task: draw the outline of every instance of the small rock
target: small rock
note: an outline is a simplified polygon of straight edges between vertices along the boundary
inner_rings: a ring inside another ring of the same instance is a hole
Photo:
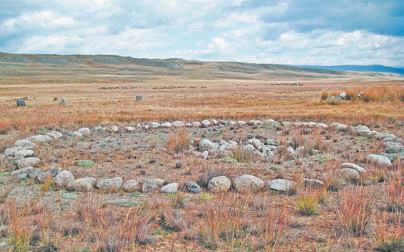
[[[391,167],[392,165],[390,161],[387,157],[380,155],[370,154],[367,156],[367,160],[371,163],[375,164],[379,166],[384,166]]]
[[[116,178],[106,179],[99,179],[97,182],[96,186],[98,189],[110,191],[117,191],[121,188],[122,182],[123,182],[121,177],[114,177]]]
[[[165,122],[161,124],[161,127],[166,128],[171,128],[172,126],[173,125],[169,122]]]
[[[57,186],[62,188],[67,186],[74,181],[75,178],[74,178],[73,174],[69,171],[68,171],[65,170],[58,173],[53,180],[53,184]]]
[[[145,193],[157,190],[158,189],[164,184],[164,180],[163,179],[159,179],[155,178],[157,179],[149,179],[144,182],[142,186],[142,192],[146,192]]]
[[[241,193],[256,192],[257,192],[263,189],[265,185],[264,181],[263,181],[259,178],[255,176],[254,176],[246,174],[243,175],[235,178],[234,182],[234,186],[235,190]]]
[[[49,174],[53,177],[55,177],[59,174],[60,170],[59,168],[55,167],[53,169],[52,167],[49,171]]]
[[[128,132],[132,132],[136,129],[134,127],[128,126],[124,128],[126,129],[125,130]]]
[[[67,185],[67,189],[73,191],[87,192],[93,190],[96,182],[96,179],[92,177],[83,177],[85,178],[80,178],[73,181]]]
[[[231,186],[231,182],[230,179],[225,176],[220,176],[216,177],[213,177],[213,178],[209,180],[208,186],[208,190],[211,192],[216,193],[226,192],[230,190]]]
[[[209,153],[208,151],[203,151],[202,154],[203,159],[206,160],[208,159]]]
[[[311,179],[305,178],[304,181],[306,187],[318,188],[322,188],[324,186],[324,182],[323,182],[320,180],[315,179]]]
[[[115,125],[114,125],[110,127],[109,130],[110,132],[114,132],[115,133],[119,132],[119,127]]]
[[[47,135],[35,135],[37,136],[33,136],[26,138],[29,140],[35,143],[43,143],[48,142],[53,140],[53,138]]]
[[[162,187],[161,186],[160,192],[163,193],[176,193],[178,190],[178,185],[180,184],[176,183],[171,183],[166,185]]]
[[[132,192],[139,191],[141,188],[140,182],[138,180],[134,179],[130,180],[129,180],[124,183],[122,187],[124,191],[128,192]]]
[[[34,156],[32,155],[34,154],[33,150],[18,150],[20,151],[16,151],[14,156],[15,156],[16,159],[22,159],[22,158]]]
[[[199,145],[199,149],[202,151],[208,150],[207,151],[211,150],[215,150],[219,148],[219,144],[215,143],[214,143],[208,139],[204,138],[206,139],[202,139]]]
[[[40,163],[40,159],[36,157],[29,157],[27,158],[23,158],[18,160],[17,163],[17,167],[21,169],[22,168],[28,167],[31,166],[35,166]]]
[[[51,131],[45,134],[55,139],[56,140],[64,136],[63,135],[61,132],[57,131]]]
[[[271,180],[267,181],[267,186],[268,188],[273,190],[285,192],[290,190],[293,189],[296,184],[295,182],[290,180],[284,179],[274,179],[276,180]]]
[[[358,165],[351,163],[343,163],[341,166],[341,168],[348,168],[356,170],[359,173],[363,173],[367,171],[362,167]]]
[[[149,126],[152,128],[159,128],[160,127],[160,123],[156,122],[153,122],[149,123]]]
[[[178,169],[182,168],[182,162],[177,162],[175,166],[176,169]]]
[[[203,120],[202,122],[201,120],[202,127],[206,128],[210,126],[211,126],[211,122],[208,120]]]
[[[198,127],[198,128],[202,126],[202,124],[200,122],[196,121],[194,122],[192,122],[192,126],[194,127]]]

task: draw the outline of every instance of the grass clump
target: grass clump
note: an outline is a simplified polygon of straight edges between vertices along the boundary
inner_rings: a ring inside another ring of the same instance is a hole
[[[182,128],[181,128],[175,133],[173,133],[168,136],[168,143],[167,141],[168,148],[170,151],[179,152],[183,151],[187,149],[190,143],[189,133],[186,129]]]
[[[317,212],[318,209],[319,199],[318,195],[314,193],[308,193],[298,198],[297,203],[298,210],[299,214],[308,216],[313,215]]]
[[[398,237],[396,238],[384,239],[379,241],[378,243],[378,247],[375,249],[376,251],[385,252],[399,252],[404,251],[404,238],[402,237]]]

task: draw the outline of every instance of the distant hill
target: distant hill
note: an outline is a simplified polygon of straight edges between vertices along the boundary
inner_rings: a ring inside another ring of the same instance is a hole
[[[110,55],[65,55],[43,54],[22,54],[0,53],[0,83],[49,83],[56,82],[60,83],[73,82],[128,82],[143,81],[153,79],[173,78],[190,79],[226,79],[249,80],[286,80],[297,81],[307,79],[317,79],[332,78],[336,79],[347,78],[351,79],[364,78],[397,78],[399,75],[384,73],[362,73],[342,71],[338,69],[317,68],[305,66],[294,66],[271,64],[261,64],[233,62],[204,61],[177,59],[179,58],[161,59],[135,58]]]
[[[329,70],[351,71],[358,72],[377,72],[394,73],[404,75],[404,67],[392,67],[381,65],[345,65],[327,66],[305,65],[295,65],[293,66],[304,68],[326,69]]]

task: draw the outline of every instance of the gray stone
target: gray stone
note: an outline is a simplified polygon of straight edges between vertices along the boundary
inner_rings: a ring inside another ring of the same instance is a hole
[[[33,136],[26,138],[29,140],[35,143],[42,143],[49,142],[53,140],[53,138],[47,135],[35,135],[37,136]]]
[[[194,122],[192,122],[192,126],[195,127],[201,127],[202,125],[200,122],[196,121]]]
[[[256,192],[261,191],[264,187],[265,185],[264,181],[257,177],[252,175],[245,174],[243,175],[235,178],[234,183],[234,187],[236,191],[241,193]]]
[[[386,157],[381,155],[372,154],[369,154],[367,157],[367,159],[370,163],[375,164],[378,166],[385,166],[389,167],[393,165],[391,164],[390,160]]]
[[[63,135],[63,134],[58,131],[52,131],[48,132],[45,134],[55,139],[56,140],[64,136]]]
[[[21,175],[22,174],[26,174],[26,177],[28,177],[28,173],[33,169],[35,168],[32,167],[27,167],[19,169],[18,169],[12,172],[11,173],[12,176],[16,176],[17,177]]]
[[[76,191],[85,192],[92,191],[94,188],[96,181],[96,179],[92,177],[83,177],[85,178],[80,178],[73,181],[67,185],[67,189],[71,191]]]
[[[161,127],[166,128],[171,128],[172,126],[173,125],[169,122],[165,122],[161,124]]]
[[[175,121],[171,124],[175,127],[184,127],[185,126],[184,122],[180,121]]]
[[[263,146],[262,151],[263,159],[268,162],[272,161],[274,157],[275,154],[272,150],[272,148],[267,146]]]
[[[366,126],[363,125],[359,125],[355,127],[351,127],[352,130],[357,133],[361,135],[369,135],[367,134],[371,133],[369,128]]]
[[[65,187],[67,186],[75,180],[75,179],[72,173],[69,171],[64,170],[64,171],[59,172],[54,178],[53,180],[53,184],[59,187]]]
[[[121,177],[114,177],[116,178],[106,179],[98,179],[96,186],[98,189],[110,191],[117,191],[121,188],[123,181]]]
[[[208,120],[203,120],[202,122],[201,120],[202,127],[206,127],[204,128],[211,126],[211,122]]]
[[[203,151],[201,155],[202,155],[203,159],[206,160],[208,159],[209,153],[208,151]]]
[[[262,151],[262,149],[263,145],[259,139],[253,138],[254,139],[250,139],[249,138],[248,143],[253,145],[257,150]]]
[[[83,136],[90,136],[91,134],[91,130],[88,128],[81,128],[78,130],[76,131],[81,134]]]
[[[28,167],[31,166],[35,166],[39,164],[40,163],[40,159],[36,157],[27,157],[29,158],[24,158],[17,160],[17,167],[21,169],[22,168]]]
[[[49,174],[53,177],[55,177],[59,174],[60,170],[59,168],[55,167],[53,169],[52,167],[49,171]]]
[[[277,146],[279,145],[279,141],[275,139],[267,138],[269,139],[266,139],[265,143],[266,145]]]
[[[122,187],[124,191],[128,192],[132,192],[139,191],[141,188],[140,182],[138,180],[134,179],[130,180],[129,180],[124,183]]]
[[[34,149],[36,146],[36,144],[31,141],[27,139],[20,139],[22,140],[17,140],[14,145],[17,147],[21,147],[25,149]]]
[[[189,182],[185,182],[182,186],[181,189],[186,192],[190,193],[197,194],[201,192],[201,188],[200,187],[196,182],[190,181]]]
[[[124,128],[126,129],[125,130],[128,132],[132,132],[136,129],[134,127],[128,126]]]
[[[26,157],[30,157],[33,156],[34,153],[33,150],[28,150],[22,149],[24,150],[19,150],[15,152],[15,155],[14,155],[16,159],[21,159]]]
[[[208,186],[208,190],[211,192],[216,193],[220,193],[229,191],[231,187],[231,183],[230,179],[225,176],[220,176],[216,177],[213,177],[213,178],[209,180]]]
[[[145,180],[142,186],[142,192],[146,192],[144,193],[155,191],[161,187],[164,183],[164,181],[165,180],[156,178],[154,179],[149,179]]]
[[[240,120],[238,121],[237,122],[237,123],[240,127],[245,126],[248,124],[244,121]]]
[[[15,157],[15,154],[19,151],[27,150],[22,147],[8,147],[10,148],[6,148],[4,151],[4,155],[8,157]]]
[[[115,125],[111,126],[108,130],[111,132],[115,133],[119,132],[119,127]]]
[[[270,120],[266,120],[265,123],[265,124],[270,126],[273,127],[277,127],[279,126],[279,122],[276,121],[272,119],[268,119]]]
[[[207,151],[213,150],[217,150],[219,148],[219,144],[215,143],[214,143],[208,139],[204,138],[206,139],[202,139],[199,145],[199,149],[202,151],[208,150]]]
[[[63,105],[67,105],[68,103],[67,99],[65,97],[61,97],[60,104]]]
[[[341,168],[348,168],[356,170],[359,173],[364,173],[367,171],[364,168],[358,165],[351,163],[343,163],[342,165],[341,163]]]
[[[177,183],[171,183],[166,185],[165,184],[162,188],[161,186],[160,192],[163,193],[175,193],[179,190],[178,189],[179,184]]]
[[[276,180],[271,180],[267,181],[267,186],[268,188],[273,190],[285,192],[290,190],[294,188],[296,184],[295,182],[290,180],[284,179],[274,179]]]
[[[160,123],[156,122],[150,122],[149,125],[151,128],[159,128],[160,127]]]

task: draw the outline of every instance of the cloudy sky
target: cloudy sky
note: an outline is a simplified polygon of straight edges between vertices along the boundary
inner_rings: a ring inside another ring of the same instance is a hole
[[[404,66],[404,0],[216,0],[15,0],[0,0],[0,51],[16,53],[96,54],[114,54],[126,56],[154,58],[178,58],[208,60],[240,61],[262,63],[334,65],[339,64],[381,64],[393,66]]]

